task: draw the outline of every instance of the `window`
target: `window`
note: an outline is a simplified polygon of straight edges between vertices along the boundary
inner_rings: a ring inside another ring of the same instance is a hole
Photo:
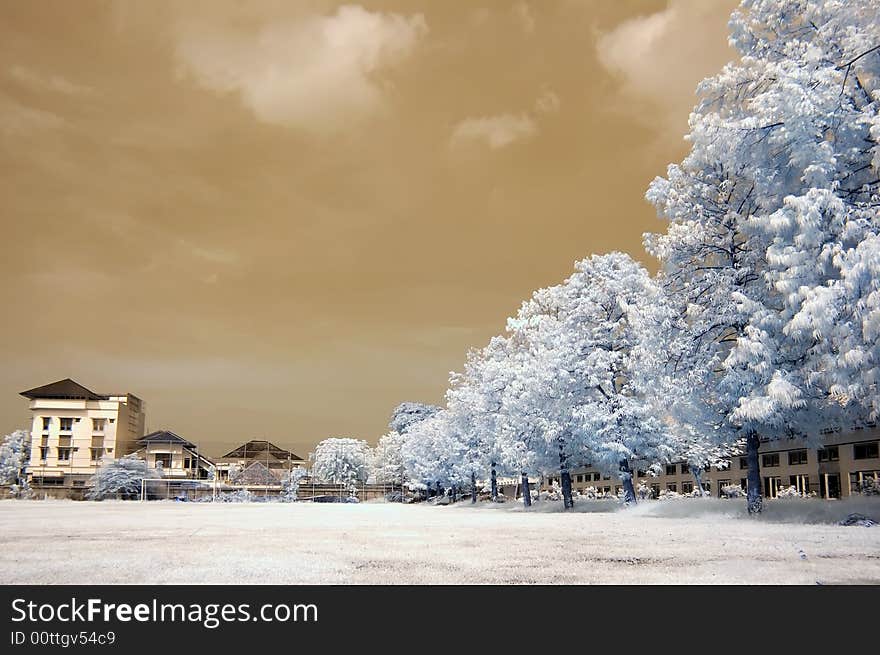
[[[601,477],[600,473],[597,472],[593,474],[593,481],[600,481]]]
[[[576,481],[581,484],[584,480],[583,479],[583,474],[578,474],[576,477]],[[190,468],[190,461],[187,457],[185,464],[185,468]]]
[[[90,462],[98,462],[102,458],[104,450],[103,447],[91,447],[90,450]]]
[[[689,493],[693,492],[693,483],[691,482],[683,482],[682,487],[682,493]]]
[[[676,483],[667,483],[666,487],[667,491],[675,492],[677,491],[677,487]]]
[[[676,467],[674,464],[670,464],[665,466],[666,475],[670,476],[676,474]]]
[[[646,474],[645,470],[639,469],[636,471],[637,478],[642,478],[646,476]]]
[[[74,480],[71,484],[75,487],[83,487],[85,484],[85,480]]]
[[[172,453],[155,453],[155,463],[157,467],[160,466],[163,468],[170,468],[172,464]]]
[[[658,484],[653,484],[650,486],[652,495],[653,498],[657,498],[659,496],[660,492],[660,485]]]
[[[878,458],[880,455],[878,452],[878,442],[855,444],[853,447],[853,458],[857,460],[865,459]]]
[[[777,467],[779,466],[779,453],[773,453],[769,454],[762,455],[762,467],[768,468]]]
[[[42,431],[47,432],[45,431],[49,431],[51,424],[51,417],[41,417],[42,423]]]
[[[40,449],[40,460],[44,462],[47,461],[49,448],[45,446],[41,446]]]
[[[72,431],[73,418],[60,418],[60,431],[64,432],[68,432]]]
[[[105,428],[106,419],[101,418],[99,419],[92,419],[93,425],[93,432],[103,432]]]
[[[70,461],[71,449],[70,447],[59,447],[57,450],[58,455],[57,457],[58,461]]]
[[[789,465],[802,465],[807,464],[807,450],[797,450],[795,451],[790,451],[788,454],[788,461]]]
[[[839,451],[837,446],[829,446],[831,447],[822,448],[818,450],[818,461],[822,462],[839,461]]]
[[[185,457],[184,468],[186,469],[190,469],[193,465],[193,461],[191,458],[187,457],[186,459]],[[578,474],[578,482],[582,482],[582,476]]]
[[[689,473],[689,467],[688,463],[682,463],[680,466],[681,472],[682,474],[686,474]]]
[[[610,475],[603,475],[602,478],[604,480],[610,480]]]
[[[740,469],[748,469],[748,458],[746,457],[740,457],[739,460],[739,465]]]

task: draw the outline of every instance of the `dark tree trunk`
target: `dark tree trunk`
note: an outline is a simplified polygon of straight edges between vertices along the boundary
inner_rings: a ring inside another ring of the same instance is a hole
[[[573,507],[572,486],[570,472],[569,473],[567,458],[564,451],[565,443],[564,438],[560,437],[559,442],[560,479],[563,497],[564,509],[569,509]]]
[[[625,458],[620,460],[619,465],[619,474],[624,490],[624,501],[627,503],[637,504],[637,500],[632,478],[632,471],[628,459]]]
[[[476,481],[475,472],[472,472],[471,477],[472,500],[472,504],[475,504],[477,501],[477,488]]]
[[[491,499],[493,502],[497,500],[498,494],[497,481],[496,462],[492,461],[491,464],[490,480],[491,482]]]
[[[444,493],[443,489],[439,481],[437,481],[436,484],[436,495],[441,497]]]
[[[453,503],[457,501],[458,492],[456,484],[451,487],[451,499]]]
[[[702,484],[702,480],[703,468],[700,466],[696,466],[690,465],[689,467],[696,484],[696,490],[699,496],[705,496],[706,494]]]
[[[747,435],[746,441],[748,470],[747,477],[747,506],[749,514],[754,514],[761,513],[763,504],[761,489],[761,482],[758,452],[760,442],[758,434],[751,430]]]
[[[522,472],[521,477],[523,503],[525,507],[530,507],[532,504],[529,482],[528,474],[526,472]]]

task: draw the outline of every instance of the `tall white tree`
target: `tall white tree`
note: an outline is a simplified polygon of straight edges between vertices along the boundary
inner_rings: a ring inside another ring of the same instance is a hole
[[[761,483],[757,456],[759,439],[804,433],[815,438],[817,428],[856,394],[842,391],[856,377],[838,372],[835,358],[859,359],[838,350],[833,343],[850,329],[851,310],[836,299],[841,277],[840,261],[875,230],[877,200],[877,70],[880,45],[877,5],[869,0],[746,0],[731,19],[731,41],[742,58],[700,85],[701,101],[690,118],[691,151],[685,159],[651,184],[647,197],[670,223],[665,234],[647,236],[646,247],[663,263],[663,280],[687,322],[692,341],[682,354],[683,366],[702,373],[701,387],[738,438],[745,438],[749,468],[748,511],[761,511]],[[841,307],[836,326],[826,316]]]

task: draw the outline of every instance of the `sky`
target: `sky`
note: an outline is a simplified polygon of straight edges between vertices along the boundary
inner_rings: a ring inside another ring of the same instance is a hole
[[[387,1],[353,4],[306,0],[211,1],[82,0],[69,3],[35,0],[0,4],[0,306],[6,311],[0,326],[0,432],[27,426],[29,411],[20,391],[68,377],[100,393],[131,392],[146,401],[147,429],[171,429],[218,456],[249,439],[267,439],[306,458],[320,439],[342,435],[375,442],[386,430],[391,411],[402,400],[442,404],[449,373],[462,368],[468,348],[483,347],[534,289],[562,282],[578,259],[615,249],[628,252],[654,270],[641,245],[642,233],[665,228],[643,196],[650,181],[687,153],[687,120],[699,81],[736,57],[727,44],[727,19],[737,3],[730,0],[512,0],[487,2]]]

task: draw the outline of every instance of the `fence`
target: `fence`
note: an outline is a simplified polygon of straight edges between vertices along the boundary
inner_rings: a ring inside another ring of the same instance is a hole
[[[204,480],[158,478],[143,480],[139,497],[141,501],[152,500],[172,500],[202,502],[247,501],[257,502],[279,500],[282,493],[282,487],[278,485],[229,484],[225,482]],[[350,485],[304,481],[298,486],[297,501],[306,502],[350,502],[353,497],[358,501],[404,502],[410,494],[401,485],[385,484],[362,484]]]

